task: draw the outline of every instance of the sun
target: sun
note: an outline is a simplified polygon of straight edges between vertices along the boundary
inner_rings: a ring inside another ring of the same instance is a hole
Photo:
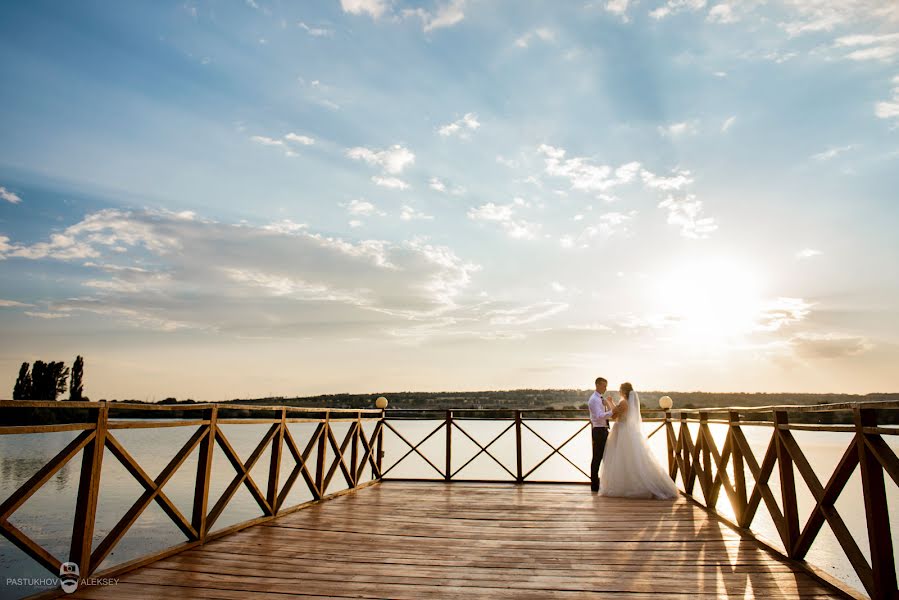
[[[683,341],[699,343],[707,345],[748,334],[756,328],[763,303],[763,286],[758,271],[749,263],[729,258],[717,257],[692,260],[676,265],[657,279],[658,284],[654,294],[659,310],[675,322],[676,337]]]

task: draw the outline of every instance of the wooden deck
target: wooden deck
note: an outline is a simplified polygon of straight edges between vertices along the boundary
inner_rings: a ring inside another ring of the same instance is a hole
[[[837,598],[831,590],[733,531],[684,498],[672,502],[602,498],[592,494],[586,486],[384,482],[249,528],[125,574],[115,586],[81,589],[72,598],[151,598],[282,599],[286,597],[438,598],[574,598],[589,594],[603,598]]]

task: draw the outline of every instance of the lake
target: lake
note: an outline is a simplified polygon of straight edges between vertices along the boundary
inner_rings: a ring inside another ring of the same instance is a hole
[[[67,557],[80,468],[80,453],[11,516],[10,521],[57,557]],[[55,433],[0,436],[0,498],[5,499],[77,435],[77,431]],[[100,567],[106,568],[184,541],[184,536],[155,503],[151,504]],[[144,490],[107,450],[103,462],[103,472],[94,540],[97,545]],[[155,477],[193,432],[195,428],[176,428],[115,430],[114,434],[150,476]],[[522,432],[522,467],[526,474],[551,451],[543,440],[558,446],[584,425],[583,421],[526,420]],[[794,435],[822,483],[826,483],[854,434],[795,431]],[[513,480],[513,476],[484,454],[464,466],[477,451],[477,447],[461,430],[452,429],[452,468],[455,478]],[[46,577],[48,573],[3,537],[0,542],[0,599],[19,598],[45,588],[5,585],[8,577]],[[488,450],[514,474],[515,470],[515,432],[510,421],[463,420],[455,422],[483,446],[502,433]],[[860,590],[861,585],[826,523],[806,559]],[[410,447],[385,427],[383,464],[387,477],[439,477],[437,472],[413,452],[396,467],[390,468]],[[863,552],[868,555],[865,518],[858,468],[835,505]],[[184,515],[190,518],[197,461],[196,449],[163,489]],[[214,531],[261,515],[261,510],[243,485],[213,527]],[[247,458],[270,426],[266,425],[221,425],[223,431],[242,460]],[[533,471],[529,480],[586,481],[585,477],[558,454]],[[210,509],[236,473],[219,448],[215,449],[210,490]],[[564,454],[588,473],[591,452],[589,432],[586,428],[564,447]],[[440,421],[390,421],[414,445],[439,425]],[[752,527],[755,533],[782,551],[777,532],[762,502]],[[445,433],[440,430],[419,448],[439,469],[445,467]],[[771,438],[772,427],[743,427],[759,463]],[[815,504],[798,472],[795,474],[801,527]],[[315,423],[290,423],[291,432],[301,450],[315,428]],[[250,473],[262,491],[268,479],[268,448]],[[294,505],[312,499],[301,478],[297,480],[284,506]],[[899,492],[887,476],[891,522],[899,524]],[[663,465],[667,464],[664,430],[652,437],[649,443]],[[711,424],[711,429],[720,450],[726,434],[726,425]],[[332,493],[346,487],[338,469],[326,493]],[[717,505],[722,514],[732,515],[723,489]],[[348,428],[347,423],[332,424],[339,443]],[[281,470],[283,481],[293,463],[286,450]],[[769,483],[778,499],[780,493],[777,468]],[[889,436],[883,436],[896,452],[899,444]],[[647,436],[658,424],[644,423]],[[364,423],[368,437],[375,423]],[[747,487],[751,490],[753,483],[747,468]],[[690,424],[694,440],[699,424]],[[701,500],[698,483],[693,493]],[[897,532],[893,529],[894,547],[897,543]],[[371,477],[370,469],[365,470],[365,480]],[[316,460],[314,449],[309,464]]]

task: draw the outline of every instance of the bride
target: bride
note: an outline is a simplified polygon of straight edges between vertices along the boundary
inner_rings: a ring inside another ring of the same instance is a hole
[[[655,459],[642,432],[639,397],[631,384],[626,382],[620,386],[620,402],[615,406],[614,413],[618,418],[608,438],[601,467],[600,478],[600,494],[605,496],[639,498],[671,499],[676,497],[678,492],[675,484],[663,467]]]

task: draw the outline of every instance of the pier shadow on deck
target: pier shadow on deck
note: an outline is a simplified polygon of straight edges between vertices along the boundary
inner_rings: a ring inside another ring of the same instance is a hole
[[[288,514],[121,575],[118,585],[80,589],[72,598],[211,598],[222,599],[306,597],[418,598],[573,598],[589,594],[612,598],[832,598],[835,592],[726,527],[707,512],[682,497],[674,501],[628,500],[598,497],[581,485],[535,485],[385,482]]]

